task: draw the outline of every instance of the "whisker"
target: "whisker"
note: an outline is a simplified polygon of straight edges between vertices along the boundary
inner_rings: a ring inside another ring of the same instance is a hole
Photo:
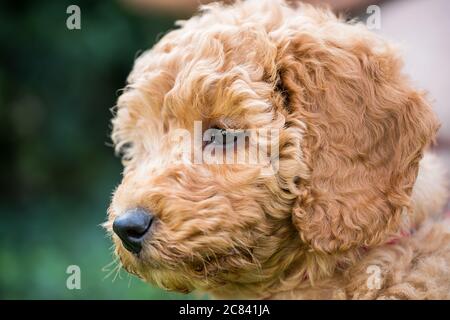
[[[117,265],[116,272],[113,279],[112,278],[112,282],[115,282],[117,278],[122,279],[121,274],[122,267],[122,263],[121,263]]]
[[[107,272],[111,270],[109,268],[117,263],[118,257],[115,257],[111,262],[107,264],[103,267],[102,267],[101,271],[103,272]]]
[[[128,277],[129,279],[128,284],[128,288],[131,288],[131,283],[133,278],[132,278],[131,274],[128,273]]]

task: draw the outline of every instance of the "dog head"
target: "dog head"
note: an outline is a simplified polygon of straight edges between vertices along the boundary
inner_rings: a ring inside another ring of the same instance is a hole
[[[304,270],[310,278],[320,270],[330,273],[334,269],[324,262],[362,247],[370,247],[382,243],[401,228],[402,215],[406,213],[423,150],[432,140],[437,129],[437,122],[422,94],[412,89],[400,71],[401,63],[394,48],[360,25],[344,23],[328,11],[306,6],[292,8],[278,1],[249,1],[225,7],[216,4],[205,7],[200,15],[180,23],[181,28],[168,33],[151,49],[137,59],[126,88],[118,101],[112,137],[118,151],[122,154],[125,166],[123,180],[114,193],[106,226],[113,234],[116,251],[125,269],[160,287],[182,292],[200,289],[222,294],[256,292],[264,286],[268,288],[288,277],[297,276],[304,280]],[[245,159],[251,159],[264,145],[276,150],[276,160],[272,153],[267,163],[236,163],[204,162],[205,154],[235,155],[239,148],[227,142],[228,138],[251,130],[276,132],[276,139],[250,139],[241,146]],[[270,166],[272,174],[262,173]]]

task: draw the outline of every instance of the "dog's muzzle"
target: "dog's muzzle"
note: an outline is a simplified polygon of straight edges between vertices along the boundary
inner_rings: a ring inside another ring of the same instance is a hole
[[[141,208],[136,208],[127,211],[121,215],[116,218],[113,223],[113,230],[121,240],[124,247],[129,251],[133,253],[137,254],[141,251],[143,242],[145,237],[149,230],[154,219],[153,215],[147,211]]]

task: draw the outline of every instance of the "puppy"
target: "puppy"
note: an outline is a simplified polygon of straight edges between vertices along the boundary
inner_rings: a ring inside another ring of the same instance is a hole
[[[305,5],[293,7],[281,1],[252,0],[227,6],[215,4],[204,7],[199,15],[178,23],[180,28],[168,33],[151,49],[138,58],[128,79],[128,85],[119,99],[113,123],[112,139],[124,162],[123,181],[115,191],[105,226],[112,235],[116,253],[127,271],[161,288],[186,293],[199,290],[220,298],[330,299],[429,299],[450,298],[450,244],[449,223],[442,213],[447,199],[443,169],[435,157],[423,153],[437,133],[438,122],[423,94],[412,87],[407,77],[401,73],[402,62],[395,47],[369,31],[361,24],[345,23],[329,11]],[[276,150],[262,162],[233,162],[205,161],[205,153],[212,145],[214,157],[220,152],[233,156],[240,151],[250,160],[263,145]],[[260,130],[278,132],[275,140],[251,138],[238,149],[234,144],[239,133]]]

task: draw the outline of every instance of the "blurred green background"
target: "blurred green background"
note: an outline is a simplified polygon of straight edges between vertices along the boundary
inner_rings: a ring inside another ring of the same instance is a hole
[[[0,299],[50,299],[169,298],[194,298],[190,296],[168,293],[149,286],[124,271],[113,282],[114,274],[104,280],[107,273],[101,269],[112,261],[111,242],[100,225],[104,220],[112,191],[121,179],[121,164],[110,145],[110,108],[114,106],[119,90],[123,87],[136,55],[151,46],[160,35],[173,27],[175,18],[151,13],[140,15],[116,1],[14,1],[0,3],[0,169]],[[66,25],[66,7],[76,3],[81,9],[81,30],[67,30]],[[81,290],[67,290],[66,285],[66,267],[77,264],[81,269]]]

